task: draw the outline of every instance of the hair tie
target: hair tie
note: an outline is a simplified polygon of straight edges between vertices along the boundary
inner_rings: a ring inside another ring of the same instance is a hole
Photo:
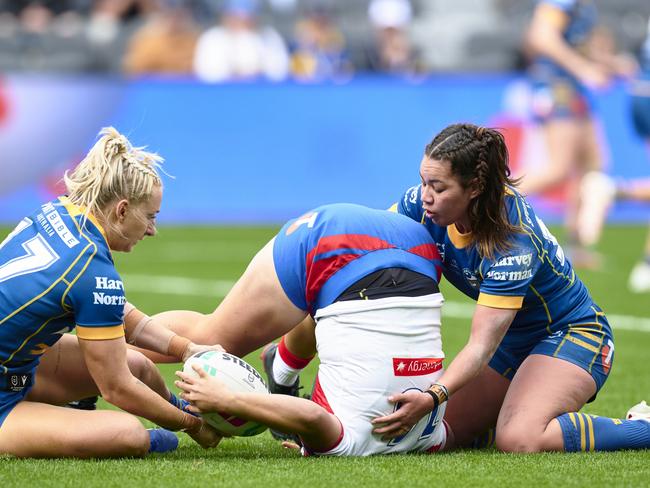
[[[119,135],[119,136],[112,139],[108,141],[108,145],[111,151],[116,155],[127,154],[129,149],[128,145],[128,141],[126,139],[123,135]]]

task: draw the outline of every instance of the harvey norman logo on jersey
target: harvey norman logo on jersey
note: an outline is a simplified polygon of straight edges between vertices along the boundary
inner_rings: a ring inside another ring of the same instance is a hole
[[[494,264],[494,267],[509,266],[517,265],[522,266],[530,266],[532,263],[532,253],[527,254],[512,256],[507,256],[500,259]]]
[[[101,291],[93,292],[93,304],[102,305],[124,305],[126,302],[126,298],[123,294],[119,295],[108,294]],[[97,276],[95,277],[96,283],[96,290],[118,290],[123,292],[124,288],[122,280],[109,279],[108,277]]]
[[[532,277],[533,270],[531,269],[532,261],[532,254],[528,254],[503,257],[496,262],[493,266],[493,268],[502,267],[510,267],[515,266],[521,268],[518,269],[506,271],[491,269],[486,273],[485,278],[500,281],[519,281],[529,279]]]

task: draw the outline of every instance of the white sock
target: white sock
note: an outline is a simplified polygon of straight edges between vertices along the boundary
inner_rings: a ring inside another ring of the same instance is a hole
[[[293,385],[302,370],[293,368],[286,364],[282,359],[278,351],[276,352],[273,363],[273,378],[277,384],[284,386],[289,386]]]

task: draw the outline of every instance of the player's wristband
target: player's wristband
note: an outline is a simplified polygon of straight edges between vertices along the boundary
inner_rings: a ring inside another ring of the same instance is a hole
[[[175,357],[182,361],[185,353],[188,347],[191,343],[190,339],[177,335],[171,337],[168,345],[167,354],[171,356]]]
[[[185,433],[192,434],[196,433],[200,431],[203,425],[203,423],[201,419],[185,412],[183,412],[182,422],[178,430]]]
[[[142,316],[135,326],[132,330],[128,327],[126,328],[127,338],[127,342],[132,345],[138,345],[138,338],[153,319],[146,314],[142,314]]]
[[[434,409],[447,400],[449,396],[447,388],[443,385],[438,383],[434,383],[428,390],[424,391],[431,396],[434,402]]]
[[[440,403],[442,403],[448,400],[449,396],[449,394],[448,390],[446,386],[440,383],[434,383],[430,389],[436,391],[434,390],[438,390],[441,392],[440,399]]]
[[[434,404],[434,409],[438,407],[440,402],[438,397],[434,392],[430,390],[426,390],[424,393],[429,395],[432,397]]]

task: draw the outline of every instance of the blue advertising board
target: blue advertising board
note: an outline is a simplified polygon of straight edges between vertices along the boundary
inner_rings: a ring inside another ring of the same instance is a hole
[[[538,135],[525,116],[526,91],[522,80],[515,76],[441,76],[418,82],[387,78],[359,78],[342,85],[330,84],[263,83],[208,85],[191,80],[142,80],[126,81],[118,79],[6,77],[0,84],[0,223],[13,224],[41,202],[62,191],[59,181],[64,170],[74,166],[92,145],[101,126],[112,125],[127,135],[136,146],[145,145],[165,158],[166,186],[161,223],[279,223],[312,207],[329,202],[354,202],[382,208],[394,202],[408,186],[419,183],[418,167],[425,146],[446,124],[463,121],[503,128],[510,147],[513,167],[520,168],[543,161]],[[626,87],[620,85],[596,97],[611,174],[628,178],[650,174],[650,162],[642,143],[634,135],[628,119]],[[647,218],[648,210],[642,206],[618,205],[613,218],[633,221]],[[552,219],[560,215],[562,199],[542,199],[543,214]]]

